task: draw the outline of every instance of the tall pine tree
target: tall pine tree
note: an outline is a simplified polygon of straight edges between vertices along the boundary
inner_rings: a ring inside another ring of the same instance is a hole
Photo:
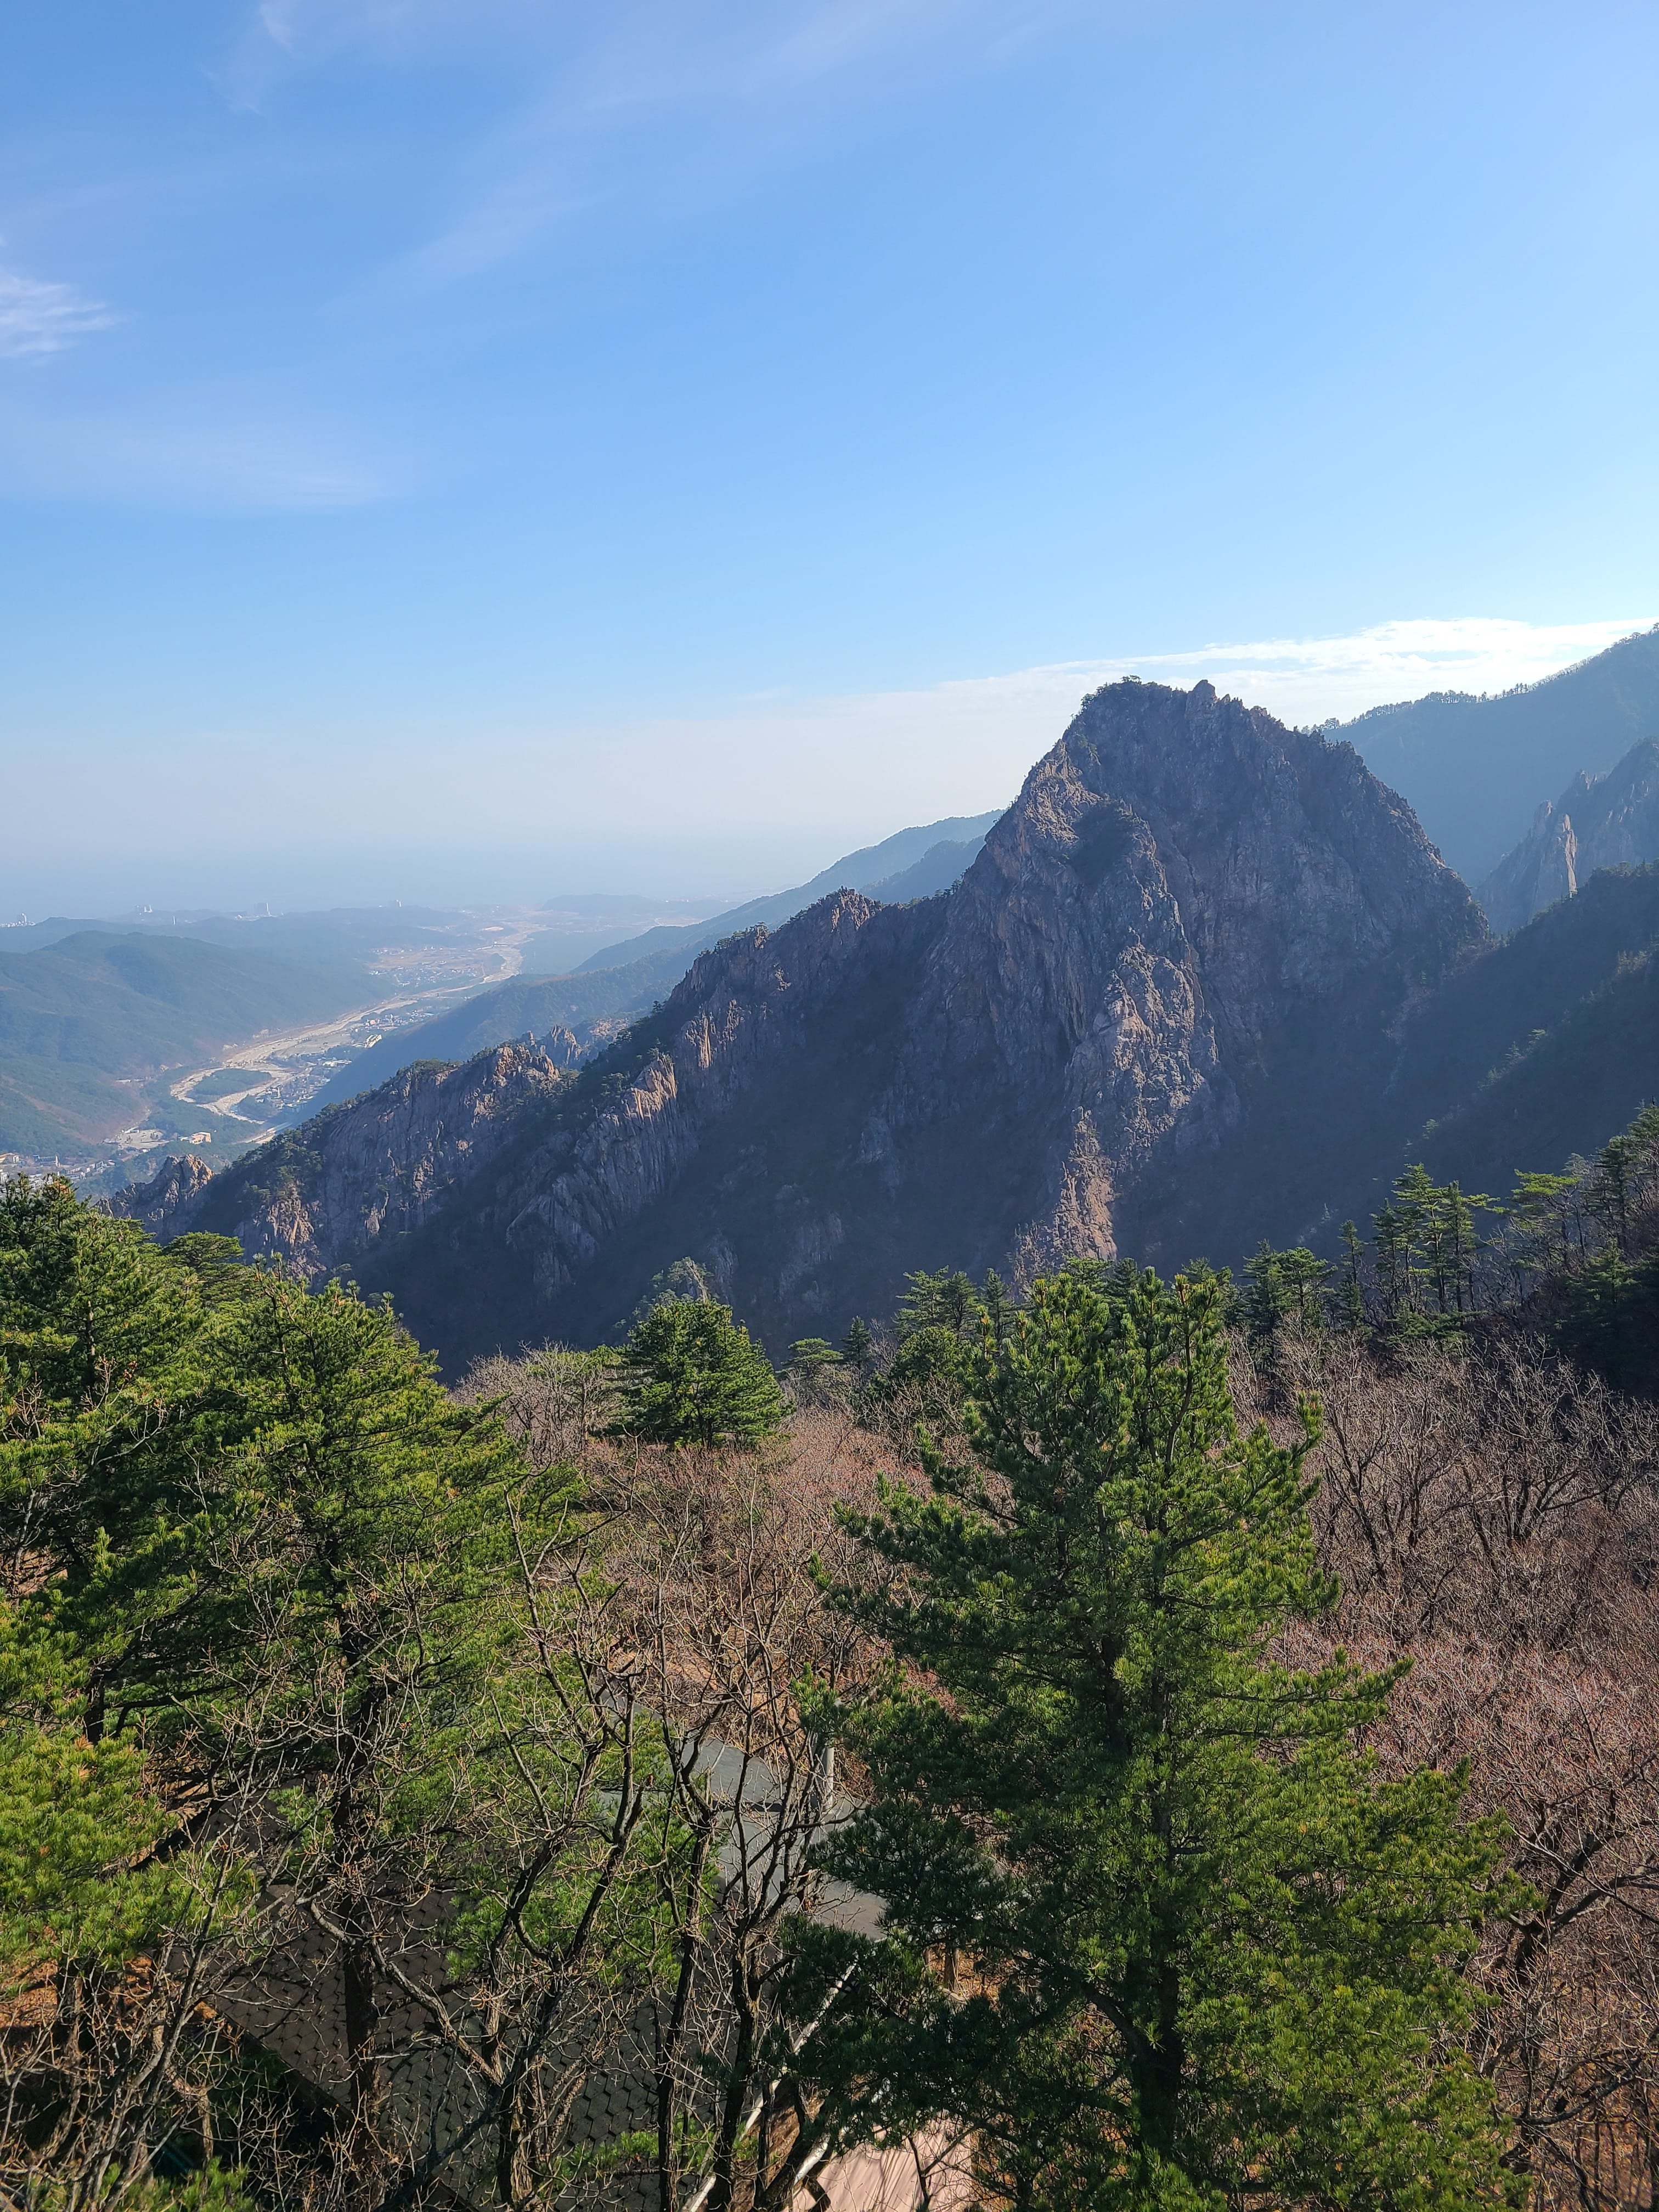
[[[705,1301],[665,1300],[650,1309],[630,1334],[623,1357],[624,1404],[615,1425],[617,1431],[660,1443],[714,1445],[724,1440],[752,1446],[781,1426],[784,1401],[764,1354],[726,1306]]]
[[[968,1463],[933,1463],[931,1498],[895,1486],[852,1528],[888,1570],[877,1596],[841,1595],[890,1638],[907,1672],[840,1723],[869,1770],[872,1798],[833,1850],[836,1871],[886,1902],[885,1940],[854,1947],[883,2002],[822,2039],[825,2089],[860,2087],[869,2120],[900,2126],[945,2113],[973,2131],[988,2199],[1039,2212],[1222,2212],[1238,2205],[1465,2209],[1505,2200],[1489,2099],[1449,2039],[1469,2008],[1462,1970],[1495,1894],[1498,1836],[1460,1818],[1458,1780],[1431,1771],[1386,1783],[1360,1746],[1391,1686],[1341,1662],[1298,1673],[1274,1656],[1280,1631],[1323,1613],[1333,1594],[1316,1565],[1306,1512],[1312,1412],[1294,1449],[1236,1428],[1215,1282],[1146,1278],[1127,1302],[1107,1300],[1075,1276],[1038,1284],[1002,1352],[986,1342],[970,1378]]]

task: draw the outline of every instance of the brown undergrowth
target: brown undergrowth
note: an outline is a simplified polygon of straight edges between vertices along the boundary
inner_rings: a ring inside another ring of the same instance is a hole
[[[1316,1395],[1323,1419],[1312,1511],[1322,1554],[1341,1584],[1335,1615],[1304,1647],[1339,1644],[1368,1667],[1409,1662],[1376,1744],[1385,1769],[1465,1767],[1470,1811],[1499,1813],[1511,1832],[1510,1861],[1533,1892],[1527,1908],[1488,1929],[1476,1968],[1486,1998],[1469,2043],[1514,2130],[1510,2155],[1534,2212],[1632,2212],[1655,2203],[1659,2172],[1659,1409],[1623,1398],[1529,1340],[1508,1339],[1463,1357],[1425,1348],[1396,1353],[1343,1335],[1282,1344],[1272,1365],[1258,1369],[1241,1347],[1234,1375],[1242,1413],[1286,1429],[1298,1394]]]

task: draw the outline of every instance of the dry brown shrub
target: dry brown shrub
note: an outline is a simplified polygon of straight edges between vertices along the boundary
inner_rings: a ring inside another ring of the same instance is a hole
[[[1503,1341],[1452,1359],[1430,1348],[1389,1356],[1349,1337],[1286,1346],[1271,1369],[1258,1372],[1242,1346],[1234,1356],[1241,1410],[1285,1432],[1301,1391],[1320,1399],[1324,1433],[1310,1468],[1320,1480],[1312,1510],[1322,1556],[1341,1581],[1338,1611],[1305,1651],[1340,1644],[1370,1667],[1410,1660],[1376,1741],[1385,1771],[1466,1765],[1470,1812],[1501,1814],[1511,1833],[1510,1860],[1536,1901],[1489,1929],[1476,1967],[1486,2000],[1468,2043],[1514,2128],[1513,2163],[1528,2179],[1534,2212],[1630,2212],[1653,2205],[1659,2183],[1659,1411],[1617,1395],[1527,1340]]]
[[[866,1635],[827,1600],[824,1583],[853,1578],[859,1563],[836,1509],[871,1502],[896,1453],[854,1418],[849,1391],[800,1391],[783,1433],[757,1450],[656,1447],[609,1432],[616,1403],[613,1372],[604,1357],[549,1348],[528,1359],[480,1361],[457,1394],[471,1402],[492,1400],[535,1465],[575,1465],[583,1473],[598,1564],[621,1629],[610,1692],[653,1731],[675,1816],[691,1842],[689,1858],[662,1857],[653,1877],[673,1934],[668,1965],[646,1993],[633,2029],[645,2066],[628,2123],[657,2142],[636,2178],[665,2203],[679,2202],[687,2120],[710,2131],[718,2202],[781,2207],[793,2203],[822,2130],[776,2054],[788,1917],[823,1905],[826,1882],[813,1863],[816,1848],[845,1800],[844,1782],[802,1702],[802,1687],[856,1692],[881,1660]]]

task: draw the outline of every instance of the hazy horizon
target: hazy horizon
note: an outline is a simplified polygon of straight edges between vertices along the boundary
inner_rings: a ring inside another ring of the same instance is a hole
[[[1119,672],[1216,683],[1302,724],[1444,687],[1498,690],[1583,657],[1659,609],[1659,432],[1645,393],[1659,294],[1631,276],[1651,259],[1659,17],[1637,9],[1225,8],[1214,0],[1154,12],[1073,0],[622,0],[602,13],[497,0],[211,0],[158,15],[65,0],[0,23],[0,771],[14,834],[0,875],[0,910],[543,898],[568,885],[735,896],[797,879],[898,827],[1005,803],[1091,684]]]
[[[1557,625],[1475,618],[1389,623],[1350,637],[1280,640],[1073,663],[943,684],[916,693],[738,702],[722,717],[613,727],[552,776],[534,737],[498,743],[484,775],[476,757],[437,738],[383,747],[295,740],[283,757],[307,768],[273,793],[258,758],[207,775],[188,844],[173,843],[175,794],[141,759],[112,763],[81,798],[76,836],[64,850],[40,842],[6,866],[5,914],[112,915],[132,908],[362,906],[539,904],[556,896],[625,893],[732,903],[806,879],[846,853],[916,824],[1008,804],[1032,764],[1057,740],[1085,690],[1125,672],[1187,686],[1202,677],[1292,723],[1312,726],[1441,689],[1492,693],[1539,681],[1648,624],[1649,617]],[[62,763],[49,755],[12,760],[7,785],[15,811],[36,821],[49,817],[62,787]],[[307,818],[321,778],[334,790],[333,819],[352,826],[395,817],[404,833],[377,843],[319,837]],[[653,827],[630,836],[614,821],[617,786],[653,793]],[[441,811],[471,832],[442,842],[415,833],[448,775]],[[559,817],[584,805],[596,826],[586,836],[560,835]],[[781,753],[797,763],[785,813],[771,764]],[[719,757],[731,788],[709,785],[703,763]],[[672,811],[687,825],[675,836],[659,826]],[[271,839],[272,821],[287,816],[288,836]],[[266,833],[258,844],[246,837],[250,820]]]

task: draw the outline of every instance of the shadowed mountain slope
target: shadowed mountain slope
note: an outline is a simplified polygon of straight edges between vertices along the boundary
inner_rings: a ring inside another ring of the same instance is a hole
[[[1401,1130],[1394,1156],[1355,1197],[1365,1209],[1381,1201],[1382,1182],[1411,1157],[1422,1158],[1437,1177],[1503,1197],[1520,1170],[1559,1170],[1573,1153],[1591,1154],[1628,1123],[1644,1103],[1659,1097],[1659,866],[1601,870],[1572,900],[1556,905],[1451,978],[1407,1026],[1395,1089]]]

